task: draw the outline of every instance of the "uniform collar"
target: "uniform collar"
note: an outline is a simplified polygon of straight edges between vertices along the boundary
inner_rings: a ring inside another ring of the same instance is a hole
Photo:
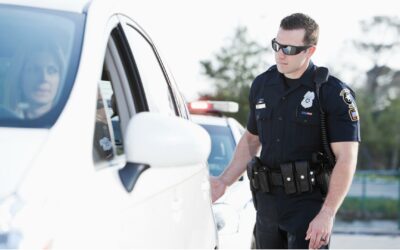
[[[314,88],[314,75],[315,67],[312,61],[310,61],[308,66],[306,70],[301,77],[297,81],[299,85],[303,85],[308,87],[310,88]],[[281,73],[279,73],[279,78],[278,78],[281,82],[278,84],[283,84],[283,83],[285,76]]]
[[[312,61],[310,61],[308,67],[301,77],[298,79],[300,84],[304,85],[310,88],[314,88],[314,75],[315,67]]]
[[[314,76],[315,66],[311,60],[306,70],[303,74],[298,80],[298,86],[302,85],[306,86],[311,89],[315,89],[314,80]],[[279,74],[275,74],[275,80],[273,81],[267,81],[268,85],[273,85],[277,84],[283,86],[284,83],[283,83],[285,76],[277,70],[276,65],[272,66],[268,71],[274,71],[278,73]]]

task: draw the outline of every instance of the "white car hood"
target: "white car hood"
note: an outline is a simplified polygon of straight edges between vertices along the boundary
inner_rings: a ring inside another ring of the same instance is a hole
[[[48,136],[50,130],[44,129],[9,128],[0,128],[0,183],[0,200],[12,193],[16,191],[21,180],[26,172],[32,164],[34,160]]]

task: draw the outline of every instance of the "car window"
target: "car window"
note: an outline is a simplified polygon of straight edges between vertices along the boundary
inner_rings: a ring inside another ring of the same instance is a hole
[[[212,176],[217,176],[221,174],[230,162],[234,152],[235,148],[235,143],[234,138],[229,127],[225,126],[207,125],[201,124],[201,126],[205,128],[209,134],[211,139],[212,146],[210,154],[208,160],[209,169]]]
[[[103,168],[109,166],[123,166],[126,162],[124,148],[124,135],[130,119],[133,115],[137,113],[137,108],[134,103],[136,98],[132,93],[131,85],[129,82],[129,74],[127,70],[127,54],[122,45],[116,41],[121,37],[119,26],[112,31],[108,42],[104,59],[102,73],[98,83],[96,103],[95,129],[93,139],[93,159],[97,169]],[[133,84],[139,84],[136,82]]]
[[[85,16],[81,14],[33,8],[0,5],[0,126],[31,127],[50,127],[57,119],[69,95],[76,73],[79,60]]]
[[[170,115],[176,115],[174,100],[170,91],[168,83],[154,51],[151,45],[136,29],[129,25],[125,25],[125,33],[133,54],[134,59],[138,69],[145,93],[150,112],[158,112]]]
[[[102,81],[98,88],[96,104],[96,109],[95,126],[93,144],[93,158],[95,163],[111,160],[114,156],[115,152],[114,151],[113,141],[115,143],[113,129],[112,131],[111,117],[113,113],[110,107],[111,105],[111,101],[112,91],[110,82]]]

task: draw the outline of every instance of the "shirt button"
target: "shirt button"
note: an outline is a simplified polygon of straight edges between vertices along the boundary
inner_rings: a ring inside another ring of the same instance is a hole
[[[285,100],[286,100],[286,97],[284,96],[280,99]]]
[[[283,119],[280,115],[278,118],[279,121],[282,121]]]
[[[276,142],[278,142],[279,144],[280,140],[279,137],[278,139],[277,137]]]

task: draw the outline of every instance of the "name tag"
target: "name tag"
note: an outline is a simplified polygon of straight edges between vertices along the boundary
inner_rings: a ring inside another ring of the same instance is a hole
[[[266,108],[266,104],[264,103],[259,103],[261,104],[256,104],[256,109],[261,109]]]

